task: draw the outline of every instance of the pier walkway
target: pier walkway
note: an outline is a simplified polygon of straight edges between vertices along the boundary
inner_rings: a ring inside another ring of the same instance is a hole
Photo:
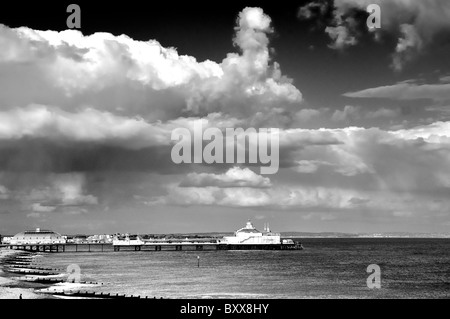
[[[0,246],[12,249],[33,252],[47,252],[51,253],[68,252],[107,252],[130,251],[208,251],[215,250],[219,251],[224,250],[300,250],[304,248],[300,245],[296,244],[228,244],[209,242],[185,241],[181,242],[145,241],[143,242],[130,240],[112,244],[110,243],[82,243],[76,244],[72,243],[66,244],[28,244],[16,245],[8,244]]]
[[[298,244],[230,244],[206,242],[190,242],[186,241],[180,242],[153,242],[125,241],[122,243],[116,243],[113,245],[114,251],[129,250],[139,251],[144,250],[152,250],[156,251],[169,250],[175,251],[190,250],[200,251],[207,250],[299,250],[304,248]]]

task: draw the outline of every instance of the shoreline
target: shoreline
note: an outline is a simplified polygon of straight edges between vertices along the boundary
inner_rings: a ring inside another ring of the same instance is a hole
[[[95,299],[90,297],[86,297],[70,296],[70,292],[81,290],[83,288],[92,287],[94,283],[75,283],[63,281],[49,282],[50,281],[38,282],[32,281],[41,279],[48,280],[54,279],[58,280],[66,280],[68,275],[64,272],[52,274],[38,275],[40,274],[30,275],[23,273],[14,273],[5,269],[5,267],[11,267],[11,257],[14,265],[14,257],[16,262],[22,258],[24,252],[5,248],[0,248],[0,299],[20,299],[21,294],[23,299]],[[28,266],[30,266],[29,270],[33,271],[37,265],[32,265],[35,257],[43,255],[34,253],[25,254],[31,257]],[[58,295],[62,291],[67,292],[67,295]],[[22,265],[17,268],[24,270]],[[96,282],[94,286],[99,285]],[[31,279],[29,281],[24,279]]]
[[[15,276],[6,272],[3,270],[4,260],[5,259],[19,254],[19,252],[14,250],[6,249],[0,249],[0,299],[20,299],[20,295],[22,295],[22,299],[53,299],[46,296],[37,292],[36,291],[36,287],[28,283],[17,280]]]

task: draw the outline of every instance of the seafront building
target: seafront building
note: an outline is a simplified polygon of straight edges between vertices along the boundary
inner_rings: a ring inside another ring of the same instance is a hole
[[[112,243],[113,239],[113,236],[111,235],[104,234],[102,235],[94,235],[87,237],[87,242],[90,243]]]
[[[11,240],[14,237],[12,236],[0,236],[0,243],[3,244],[9,244]]]
[[[36,230],[32,230],[26,231],[19,233],[14,236],[9,240],[9,244],[14,245],[27,245],[34,244],[32,245],[47,244],[66,244],[66,238],[60,234],[50,230],[42,230],[38,227]]]
[[[87,238],[89,237],[86,235],[79,234],[72,236],[68,236],[68,238],[67,243],[76,244],[82,244],[87,243]]]
[[[249,220],[246,225],[246,226],[236,231],[233,236],[226,236],[222,239],[218,240],[219,243],[235,245],[237,244],[254,245],[274,245],[281,244],[281,237],[279,233],[272,233],[268,225],[264,227],[264,232],[257,230]]]

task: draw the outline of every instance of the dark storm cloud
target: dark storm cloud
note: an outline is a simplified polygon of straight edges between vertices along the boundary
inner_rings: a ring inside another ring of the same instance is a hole
[[[112,171],[156,171],[162,173],[166,173],[178,171],[181,167],[174,164],[169,160],[171,148],[163,146],[146,148],[138,150],[131,150],[118,147],[103,145],[91,142],[81,143],[83,142],[67,143],[54,142],[43,139],[34,139],[30,138],[13,141],[0,141],[0,169],[4,171],[13,172],[52,172],[56,173],[79,172]]]

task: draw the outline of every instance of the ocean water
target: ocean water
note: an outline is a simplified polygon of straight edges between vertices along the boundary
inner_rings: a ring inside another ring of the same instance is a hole
[[[301,251],[163,251],[93,252],[46,254],[41,263],[52,266],[65,267],[71,264],[79,265],[83,280],[100,282],[104,285],[88,288],[91,290],[114,293],[140,295],[161,298],[353,298],[450,298],[450,239],[300,239],[305,249]],[[367,288],[367,267],[372,264],[380,265],[381,272],[381,289],[371,289]],[[197,255],[200,257],[200,267],[198,267]]]

